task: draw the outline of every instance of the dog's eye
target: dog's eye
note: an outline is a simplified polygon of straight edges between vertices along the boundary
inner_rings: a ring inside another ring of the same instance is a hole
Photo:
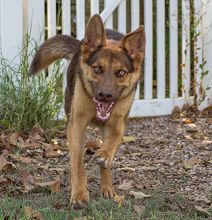
[[[102,72],[102,67],[100,66],[97,66],[93,67],[94,72],[97,74],[101,74]]]
[[[127,72],[123,70],[119,70],[116,74],[116,76],[120,78],[124,76],[126,73]]]

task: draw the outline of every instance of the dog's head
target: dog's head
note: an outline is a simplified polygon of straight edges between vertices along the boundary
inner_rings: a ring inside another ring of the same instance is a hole
[[[143,26],[125,36],[119,41],[107,39],[104,27],[100,15],[94,15],[89,21],[86,30],[84,39],[81,48],[81,66],[83,74],[83,78],[86,89],[89,95],[93,97],[93,101],[96,102],[97,117],[103,121],[109,119],[113,105],[119,100],[130,94],[134,89],[140,77],[141,67],[144,58],[145,40],[145,35]]]

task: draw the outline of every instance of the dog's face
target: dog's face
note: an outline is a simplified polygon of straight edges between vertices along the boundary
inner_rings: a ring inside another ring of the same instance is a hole
[[[93,16],[90,20],[86,29],[85,38],[81,47],[82,52],[81,59],[81,65],[84,83],[87,91],[96,103],[97,116],[100,120],[105,121],[109,119],[113,105],[119,100],[123,98],[133,91],[140,77],[141,66],[144,56],[145,36],[143,27],[141,27],[135,31],[125,36],[121,41],[117,41],[106,39],[106,36],[103,24],[99,16]]]

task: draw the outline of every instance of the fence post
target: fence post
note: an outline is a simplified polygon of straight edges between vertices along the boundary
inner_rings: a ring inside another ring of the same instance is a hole
[[[1,30],[1,43],[2,47],[1,48],[2,56],[7,59],[17,64],[19,63],[20,59],[19,53],[22,46],[23,40],[23,9],[22,0],[1,0],[0,14],[1,20],[0,18],[1,26],[0,24]]]
[[[205,65],[203,70],[200,71],[208,71],[208,75],[207,73],[203,78],[201,83],[202,83],[203,90],[205,91],[205,99],[201,103],[199,107],[200,110],[204,109],[205,107],[210,106],[212,105],[212,58],[211,60],[212,54],[212,18],[211,14],[212,10],[212,0],[202,0],[203,9],[202,13],[203,19],[202,23],[203,31],[203,52],[204,60],[206,61],[206,65]]]

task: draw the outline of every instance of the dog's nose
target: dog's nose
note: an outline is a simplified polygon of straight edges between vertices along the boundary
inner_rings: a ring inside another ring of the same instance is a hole
[[[99,92],[98,94],[98,98],[100,101],[104,101],[108,102],[112,101],[113,97],[113,95],[111,93],[107,92]]]

